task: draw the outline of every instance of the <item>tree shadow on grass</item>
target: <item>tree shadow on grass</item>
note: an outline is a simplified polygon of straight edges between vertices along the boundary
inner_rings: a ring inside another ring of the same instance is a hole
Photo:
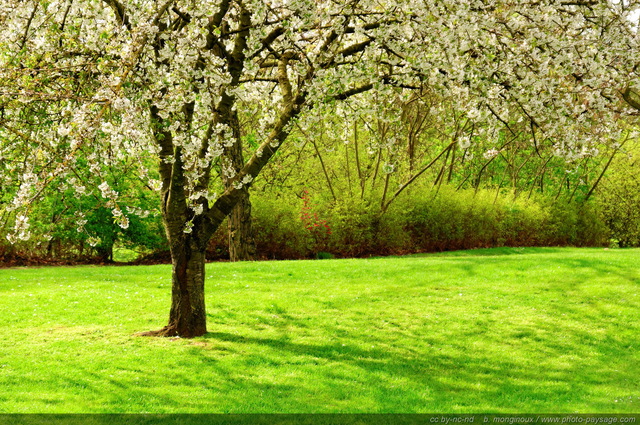
[[[590,339],[590,331],[565,328],[562,322],[542,328],[535,325],[496,336],[486,329],[443,330],[443,335],[408,333],[399,341],[388,341],[389,332],[368,337],[359,329],[346,334],[335,326],[322,324],[322,336],[308,342],[299,337],[308,328],[305,319],[280,310],[283,321],[276,330],[283,333],[274,336],[271,328],[262,336],[255,328],[238,326],[234,332],[214,332],[190,341],[175,341],[182,350],[162,368],[166,375],[151,381],[137,383],[132,379],[152,376],[162,359],[143,358],[137,363],[124,366],[129,380],[108,377],[88,364],[74,364],[76,374],[72,377],[59,376],[59,381],[86,394],[109,400],[103,408],[111,412],[142,411],[245,413],[269,412],[282,413],[318,412],[384,413],[439,412],[576,412],[586,404],[591,412],[609,410],[612,402],[593,389],[603,383],[610,386],[611,397],[625,395],[625,384],[630,368],[612,371],[619,366],[610,364],[616,354],[608,351],[611,343]],[[559,358],[568,355],[574,358],[557,363],[537,363],[541,360]],[[628,364],[634,354],[629,351],[615,361]],[[198,392],[205,400],[192,399],[191,394]],[[178,391],[170,392],[165,387],[180,386]],[[363,318],[362,327],[369,323]]]
[[[629,268],[626,264],[618,263],[614,257],[610,258],[606,257],[594,258],[574,257],[570,255],[557,255],[541,259],[530,266],[543,269],[546,275],[540,278],[553,280],[558,271],[573,282],[590,283],[600,278],[613,275],[628,281],[640,282],[640,271],[636,268]],[[486,258],[486,260],[481,260],[473,256],[464,255],[448,257],[443,257],[451,260],[450,266],[465,272],[469,276],[485,276],[489,278],[492,273],[495,277],[497,271],[509,270],[515,275],[520,274],[524,277],[529,277],[531,269],[517,255],[508,255],[503,256],[497,255],[477,256]],[[545,254],[551,251],[541,252]]]
[[[354,391],[367,392],[369,397],[377,400],[380,411],[436,411],[440,409],[510,411],[538,411],[574,412],[585,405],[592,411],[612,410],[614,398],[638,387],[624,377],[632,371],[633,353],[616,334],[623,325],[608,308],[614,297],[601,300],[589,285],[600,276],[616,276],[626,288],[638,280],[638,269],[630,269],[613,257],[595,258],[569,256],[552,256],[537,264],[541,278],[552,275],[557,268],[569,269],[570,283],[559,280],[519,282],[516,266],[512,283],[534,286],[527,294],[519,312],[537,311],[530,320],[517,320],[501,332],[494,333],[481,314],[488,313],[491,320],[509,320],[510,302],[519,307],[517,297],[494,301],[503,314],[492,315],[491,311],[463,313],[476,318],[477,326],[470,319],[456,330],[448,329],[446,316],[442,322],[442,333],[436,336],[398,329],[399,339],[385,339],[389,334],[367,339],[362,329],[373,324],[364,316],[359,331],[345,331],[345,327],[332,327],[321,323],[323,339],[305,343],[305,335],[312,331],[309,320],[302,320],[300,310],[297,315],[277,310],[278,318],[261,317],[234,324],[239,333],[213,332],[206,335],[204,341],[229,343],[242,348],[252,366],[260,365],[285,371],[297,368],[304,362],[327,366],[315,376],[317,388],[340,393],[339,387],[355,379]],[[475,276],[493,274],[502,261],[519,262],[517,256],[495,260],[493,268],[472,258],[455,259],[451,265]],[[552,247],[535,252],[547,254],[555,251]],[[242,383],[251,386],[251,377],[245,376]],[[633,346],[638,344],[637,336],[626,345]],[[423,284],[427,292],[436,282]],[[357,309],[350,312],[352,321],[358,315]],[[458,325],[457,318],[452,316],[452,323]],[[365,384],[375,388],[364,390]],[[579,321],[583,315],[588,321]],[[295,365],[290,357],[298,359]]]
[[[379,348],[361,348],[370,341],[355,340],[350,344],[343,344],[339,341],[316,344],[301,343],[283,338],[256,337],[220,332],[212,332],[203,337],[204,341],[222,341],[241,346],[251,359],[250,363],[279,369],[285,374],[305,362],[326,365],[313,376],[314,383],[301,383],[294,391],[314,393],[309,384],[318,391],[333,392],[344,398],[343,384],[351,384],[354,391],[364,393],[349,395],[356,398],[363,395],[375,401],[376,412],[453,412],[486,411],[505,412],[576,411],[575,403],[591,397],[593,411],[598,410],[599,406],[608,404],[606,400],[596,400],[590,393],[589,383],[579,381],[577,372],[582,369],[601,370],[608,362],[601,356],[589,356],[572,364],[549,370],[528,360],[526,356],[515,359],[510,357],[509,350],[538,352],[546,356],[559,357],[566,354],[571,345],[554,343],[553,335],[517,334],[505,337],[506,341],[487,341],[501,345],[505,355],[498,358],[472,346],[436,346],[415,350],[389,345],[382,345],[374,341]],[[321,411],[337,412],[341,410],[325,406],[312,406]],[[242,383],[248,387],[255,385],[250,377],[245,376]],[[350,411],[363,412],[356,404]],[[295,358],[298,364],[292,364],[288,358]],[[353,386],[354,379],[360,383]]]

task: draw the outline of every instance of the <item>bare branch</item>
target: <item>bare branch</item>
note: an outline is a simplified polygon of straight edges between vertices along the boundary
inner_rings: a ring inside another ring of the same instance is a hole
[[[633,89],[629,86],[628,86],[622,90],[621,94],[624,100],[631,106],[636,109],[640,111],[640,93]]]
[[[117,20],[120,25],[125,26],[129,30],[131,30],[131,25],[127,14],[124,5],[117,0],[103,0],[108,6],[112,8],[115,14]]]

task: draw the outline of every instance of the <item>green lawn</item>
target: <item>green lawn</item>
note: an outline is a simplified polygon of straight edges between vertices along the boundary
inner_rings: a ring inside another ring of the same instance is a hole
[[[0,270],[0,413],[34,412],[142,412],[165,413],[190,412],[277,413],[323,412],[552,413],[619,413],[640,412],[640,250],[526,249],[483,250],[393,258],[208,264],[207,301],[210,334],[191,340],[134,337],[133,333],[159,328],[166,323],[170,300],[170,266],[25,268]]]

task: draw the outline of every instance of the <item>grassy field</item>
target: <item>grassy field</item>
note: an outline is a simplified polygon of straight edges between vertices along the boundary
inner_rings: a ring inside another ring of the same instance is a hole
[[[276,413],[324,412],[551,413],[617,413],[640,412],[640,250],[548,249],[483,250],[394,258],[208,264],[207,272],[208,335],[191,340],[134,337],[133,333],[162,327],[166,322],[170,300],[170,268],[166,266],[0,269],[0,413],[144,412],[163,413],[191,412]]]

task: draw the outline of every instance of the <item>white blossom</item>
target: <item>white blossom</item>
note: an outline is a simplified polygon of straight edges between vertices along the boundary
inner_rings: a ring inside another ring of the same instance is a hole
[[[463,150],[468,149],[471,145],[471,138],[467,136],[463,136],[463,137],[458,138],[458,145],[461,150]]]
[[[499,155],[500,152],[498,150],[494,149],[489,149],[483,153],[483,157],[488,160],[494,158]]]

